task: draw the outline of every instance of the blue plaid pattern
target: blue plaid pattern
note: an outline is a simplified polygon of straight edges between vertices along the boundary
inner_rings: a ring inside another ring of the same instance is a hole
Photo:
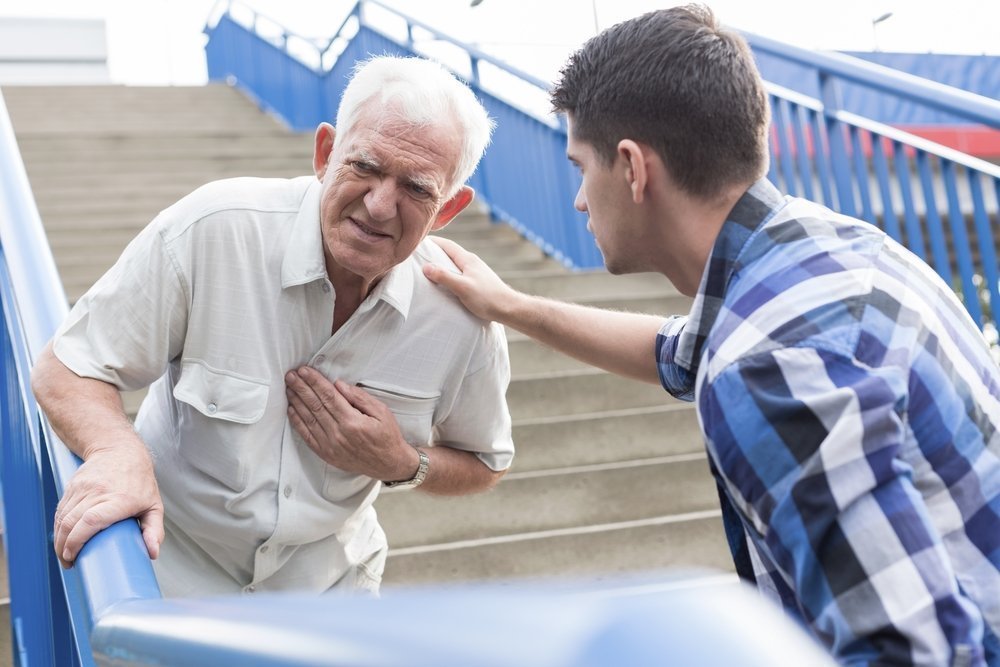
[[[657,340],[657,355],[663,387],[679,398],[696,401],[714,475],[741,522],[758,587],[804,623],[844,664],[1000,665],[1000,372],[981,334],[951,290],[925,264],[873,226],[837,214],[805,200],[784,197],[763,179],[751,188],[732,211],[717,240],[689,316],[667,320]]]

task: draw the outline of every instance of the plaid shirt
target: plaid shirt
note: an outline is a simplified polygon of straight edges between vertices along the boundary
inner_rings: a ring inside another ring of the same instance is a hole
[[[667,320],[657,340],[657,357],[663,386],[677,397],[696,401],[714,475],[742,526],[758,587],[804,623],[846,664],[1000,665],[1000,375],[981,334],[951,290],[926,265],[873,226],[837,214],[805,200],[784,197],[764,179],[755,184],[734,207],[717,240],[689,316]]]

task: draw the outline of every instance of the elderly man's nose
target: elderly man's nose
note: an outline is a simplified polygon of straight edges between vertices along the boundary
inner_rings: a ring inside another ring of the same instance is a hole
[[[373,185],[365,197],[365,203],[369,213],[375,220],[386,220],[395,217],[396,213],[396,187],[387,180],[382,180]]]

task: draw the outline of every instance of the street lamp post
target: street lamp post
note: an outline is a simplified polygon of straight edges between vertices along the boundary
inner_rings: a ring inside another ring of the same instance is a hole
[[[881,23],[887,20],[893,16],[893,12],[890,11],[872,19],[873,38],[874,46],[874,51],[879,51],[877,32],[877,26]],[[480,2],[483,0],[477,0]]]

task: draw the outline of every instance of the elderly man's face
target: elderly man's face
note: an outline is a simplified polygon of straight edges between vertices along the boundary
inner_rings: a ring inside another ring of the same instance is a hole
[[[430,231],[442,227],[471,201],[472,191],[466,186],[450,199],[446,199],[460,154],[460,144],[455,132],[445,123],[415,127],[369,104],[361,110],[353,126],[334,140],[334,128],[324,123],[317,131],[314,165],[323,185],[321,201],[321,225],[329,270],[346,271],[369,283],[379,279],[397,264],[405,260]]]

